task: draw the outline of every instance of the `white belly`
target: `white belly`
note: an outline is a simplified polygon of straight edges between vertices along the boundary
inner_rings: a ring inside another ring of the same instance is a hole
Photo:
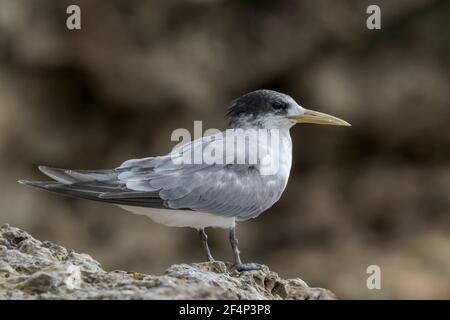
[[[157,223],[172,227],[189,227],[199,229],[208,227],[229,228],[235,225],[235,217],[224,217],[207,213],[194,211],[184,210],[158,209],[141,207],[118,205],[122,208],[135,214],[147,216]]]

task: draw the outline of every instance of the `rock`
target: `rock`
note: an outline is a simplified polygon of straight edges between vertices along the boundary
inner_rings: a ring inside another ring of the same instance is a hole
[[[284,280],[264,265],[262,270],[247,272],[237,272],[230,265],[220,261],[199,263],[172,265],[164,274],[159,276],[125,271],[106,271],[101,268],[100,264],[87,254],[79,254],[47,241],[36,240],[24,231],[7,225],[0,226],[0,300],[9,299],[336,299],[335,295],[326,289],[308,287],[301,279]]]

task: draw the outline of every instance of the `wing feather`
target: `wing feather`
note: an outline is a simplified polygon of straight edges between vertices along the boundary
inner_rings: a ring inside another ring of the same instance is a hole
[[[211,138],[203,138],[181,147],[166,156],[126,160],[119,168],[108,170],[71,170],[46,167],[39,167],[40,170],[56,181],[50,182],[22,181],[22,183],[50,191],[87,199],[125,205],[157,208],[191,210],[201,211],[228,217],[235,217],[240,220],[248,219],[258,215],[276,202],[280,196],[286,184],[286,179],[277,175],[262,175],[258,165],[230,164],[230,156],[226,154],[224,164],[185,164],[179,159],[185,159],[199,148],[204,148],[213,143],[226,143],[224,134],[220,133]],[[255,143],[256,139],[249,139],[250,143]]]
[[[142,192],[158,192],[161,199],[163,199],[168,208],[175,209],[188,209],[206,212],[224,216],[235,217],[242,220],[255,217],[275,203],[280,196],[285,186],[285,180],[276,175],[262,175],[257,167],[244,164],[239,165],[221,164],[178,164],[172,159],[184,157],[186,153],[192,153],[192,148],[205,147],[212,141],[208,139],[201,144],[198,140],[192,143],[190,149],[187,145],[177,151],[178,153],[158,158],[127,161],[121,168],[126,167],[128,171],[121,173],[118,178],[130,189],[138,190]],[[218,141],[224,137],[221,133],[213,140]],[[151,167],[151,169],[141,170],[145,167]]]

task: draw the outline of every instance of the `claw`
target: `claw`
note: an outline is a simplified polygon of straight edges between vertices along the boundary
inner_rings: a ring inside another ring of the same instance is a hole
[[[249,271],[260,270],[262,269],[262,265],[255,263],[243,263],[235,265],[235,267],[239,272],[244,271]]]

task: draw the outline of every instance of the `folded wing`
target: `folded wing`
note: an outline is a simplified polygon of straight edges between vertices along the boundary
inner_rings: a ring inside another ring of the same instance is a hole
[[[200,139],[188,144],[165,156],[128,160],[116,169],[87,171],[83,170],[68,170],[45,167],[39,167],[43,173],[55,180],[46,182],[38,181],[21,181],[19,182],[49,191],[86,199],[124,205],[154,208],[189,210],[201,211],[228,217],[234,217],[243,220],[255,217],[265,210],[278,200],[286,183],[276,175],[261,175],[258,166],[245,164],[237,164],[225,163],[221,164],[211,163],[187,164],[180,161],[197,148],[204,149],[209,143],[217,143],[224,139],[223,135],[217,135],[216,140],[206,139]]]

